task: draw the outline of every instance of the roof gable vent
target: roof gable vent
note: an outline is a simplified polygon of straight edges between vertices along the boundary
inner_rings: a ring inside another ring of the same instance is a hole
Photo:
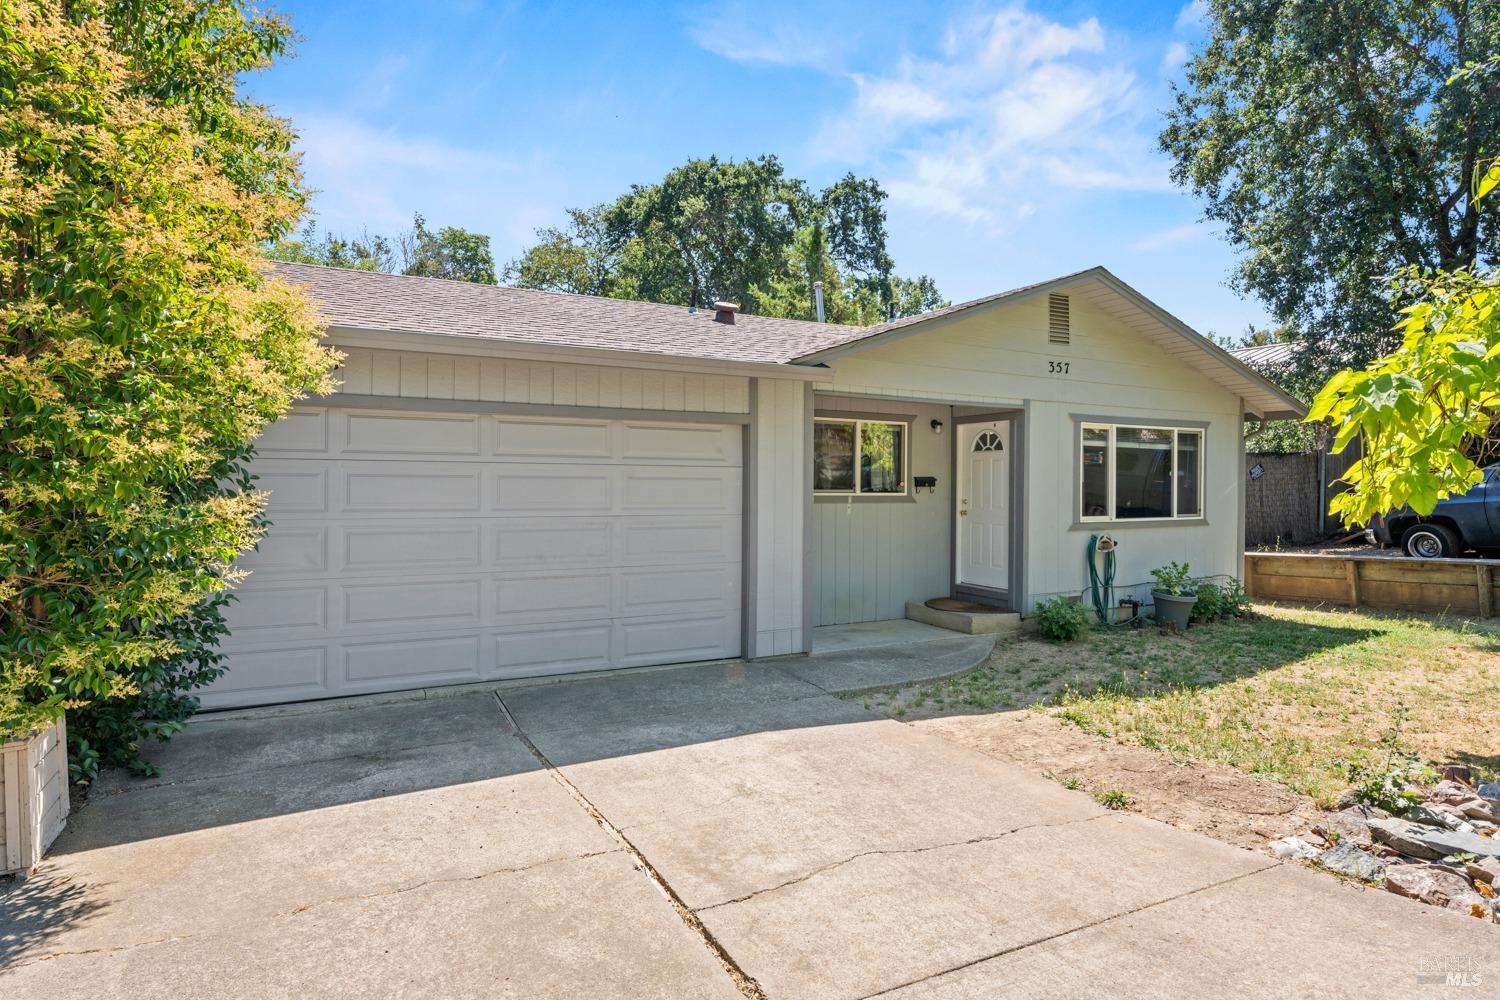
[[[739,304],[723,301],[717,301],[712,304],[715,311],[715,321],[723,323],[733,324],[735,321],[735,314],[739,308]]]
[[[1065,345],[1070,343],[1070,301],[1068,295],[1053,293],[1048,296],[1048,343]]]

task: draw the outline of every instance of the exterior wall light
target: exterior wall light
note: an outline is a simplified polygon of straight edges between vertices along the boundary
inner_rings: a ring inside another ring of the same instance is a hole
[[[929,423],[934,433],[941,434],[943,430],[944,425],[942,421],[938,419],[934,419]]]

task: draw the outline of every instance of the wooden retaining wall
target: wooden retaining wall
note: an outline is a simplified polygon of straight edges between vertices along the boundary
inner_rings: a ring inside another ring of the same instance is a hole
[[[1330,603],[1383,610],[1469,614],[1484,618],[1494,617],[1500,605],[1500,560],[1460,559],[1421,560],[1399,557],[1272,553],[1246,553],[1244,587],[1256,599]]]

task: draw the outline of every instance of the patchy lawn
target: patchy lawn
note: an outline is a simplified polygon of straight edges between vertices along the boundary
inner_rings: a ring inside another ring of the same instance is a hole
[[[1271,780],[1327,806],[1347,786],[1346,761],[1368,759],[1404,709],[1401,744],[1433,763],[1462,762],[1489,776],[1500,770],[1500,629],[1438,616],[1399,616],[1261,605],[1252,619],[1196,626],[1181,634],[1161,633],[1156,628],[1092,630],[1072,645],[1029,639],[1002,643],[984,667],[954,680],[862,697],[866,703],[897,718],[913,720],[1033,707],[1091,734],[1165,753],[1171,761],[1205,761]]]

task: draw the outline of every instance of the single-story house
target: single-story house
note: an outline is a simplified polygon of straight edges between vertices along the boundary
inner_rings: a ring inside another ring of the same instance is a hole
[[[1101,267],[874,327],[851,327],[674,306],[281,263],[279,276],[306,288],[330,321],[330,341],[346,354],[338,393],[303,403],[262,437],[253,469],[269,496],[270,531],[241,565],[250,572],[229,612],[228,673],[202,693],[205,707],[217,708],[628,666],[807,653],[817,626],[903,618],[907,602],[953,595],[1025,612],[1052,595],[1079,595],[1087,585],[1084,549],[1091,532],[1118,537],[1118,582],[1133,585],[1170,559],[1189,563],[1196,574],[1240,574],[1243,549],[1243,420],[1301,415],[1300,403]]]

